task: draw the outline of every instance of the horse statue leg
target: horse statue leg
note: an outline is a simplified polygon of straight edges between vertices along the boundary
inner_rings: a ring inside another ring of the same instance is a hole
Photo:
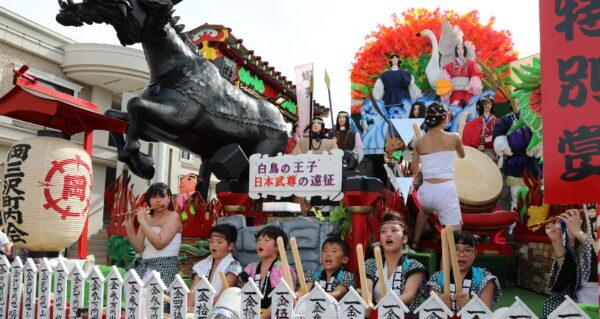
[[[208,202],[208,194],[210,186],[210,178],[211,172],[208,163],[210,158],[202,156],[201,159],[201,165],[199,170],[199,174],[198,183],[196,189],[200,194],[205,201]]]
[[[152,179],[155,173],[154,160],[149,156],[140,151],[140,139],[147,139],[148,136],[152,136],[151,131],[153,127],[164,129],[171,131],[176,128],[169,129],[175,122],[179,126],[181,121],[186,119],[178,119],[176,109],[172,106],[151,101],[138,96],[133,98],[128,102],[127,106],[129,117],[129,124],[126,142],[124,148],[129,157],[131,157],[131,162],[134,167],[134,174],[146,179]]]
[[[125,140],[123,135],[112,132],[108,133],[115,144],[117,148],[118,161],[125,163],[132,172],[137,175],[136,167],[135,163],[130,155],[126,152],[125,147]],[[104,114],[109,117],[124,121],[129,123],[129,114],[124,111],[109,109]]]
[[[124,147],[126,152],[132,159],[131,161],[135,168],[134,173],[142,178],[151,179],[155,174],[154,161],[150,156],[140,152],[140,139],[146,140],[159,139],[163,142],[177,144],[176,142],[171,140],[176,138],[180,133],[189,131],[197,117],[193,112],[189,112],[182,116],[181,111],[178,107],[174,105],[155,102],[139,96],[133,98],[128,102],[127,106],[129,117],[129,124],[126,142]],[[168,136],[156,136],[162,132],[170,132]]]

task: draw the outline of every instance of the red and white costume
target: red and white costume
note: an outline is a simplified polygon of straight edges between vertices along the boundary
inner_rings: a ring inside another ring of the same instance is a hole
[[[486,120],[484,116],[480,116],[466,123],[463,130],[462,141],[463,145],[470,146],[486,153],[491,158],[496,161],[496,156],[494,152],[493,137],[493,132],[494,126],[498,119],[494,115],[490,115]]]
[[[481,80],[482,74],[479,68],[474,61],[464,58],[460,59],[456,58],[452,63],[449,63],[443,67],[444,73],[444,79],[452,82],[454,88],[450,92],[441,96],[441,100],[445,102],[452,103],[455,101],[465,100],[468,104],[470,98],[474,95],[482,93],[482,87]]]

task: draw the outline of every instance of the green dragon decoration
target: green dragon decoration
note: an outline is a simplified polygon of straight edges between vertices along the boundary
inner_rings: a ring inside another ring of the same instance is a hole
[[[180,251],[186,253],[190,254],[194,256],[204,257],[210,254],[209,242],[208,238],[207,240],[201,240],[197,241],[194,245],[182,244],[181,243]]]
[[[516,88],[511,97],[516,98],[520,112],[520,116],[518,120],[514,122],[508,132],[509,134],[526,125],[532,132],[532,138],[526,150],[528,153],[534,151],[537,146],[541,149],[543,140],[542,129],[541,102],[541,66],[539,58],[533,58],[533,66],[520,65],[523,71],[513,67],[512,69],[515,75],[520,81],[519,82],[509,77],[510,84]]]
[[[127,236],[112,235],[109,239],[107,244],[109,261],[109,265],[115,265],[118,267],[125,268],[135,257],[135,252],[131,245]]]

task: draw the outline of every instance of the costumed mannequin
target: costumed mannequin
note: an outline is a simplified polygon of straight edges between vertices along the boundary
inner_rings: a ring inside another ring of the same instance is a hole
[[[425,116],[426,110],[426,106],[424,102],[420,101],[413,103],[410,111],[409,118],[424,118]],[[424,122],[423,122],[420,127],[422,131],[426,132],[427,131],[427,127]]]
[[[187,221],[187,216],[185,215],[184,208],[185,203],[189,200],[190,197],[196,190],[198,183],[199,176],[193,173],[189,173],[181,177],[179,184],[179,193],[175,197],[176,206],[175,210],[181,213],[183,221]]]
[[[494,126],[498,119],[493,114],[494,101],[489,98],[481,98],[477,103],[477,110],[479,117],[469,122],[465,125],[462,137],[462,144],[476,148],[488,155],[492,160],[496,161],[497,159],[494,151],[493,142]]]
[[[198,175],[193,173],[190,173],[185,175],[180,179],[179,186],[179,193],[182,194],[187,194],[192,193],[196,191],[196,186],[198,182]]]
[[[420,101],[412,104],[412,108],[409,115],[409,118],[424,118],[425,116],[426,110],[426,106],[424,102]]]
[[[422,96],[421,90],[416,86],[414,78],[411,73],[398,68],[399,59],[399,55],[393,55],[390,59],[391,69],[382,73],[380,77],[376,82],[373,91],[373,95],[376,99],[383,100],[386,107],[397,105],[403,106],[402,99],[408,99],[412,101]]]
[[[452,62],[447,64],[443,67],[444,73],[444,79],[451,81],[454,88],[449,92],[441,96],[442,101],[454,104],[454,101],[464,100],[468,102],[473,95],[480,94],[482,91],[482,86],[481,81],[482,75],[479,68],[474,61],[475,56],[471,53],[472,59],[467,59],[468,53],[467,48],[463,43],[459,43],[455,49],[455,53],[456,59]]]
[[[335,129],[335,137],[337,145],[339,149],[353,151],[358,153],[362,155],[363,148],[362,140],[360,134],[351,130],[350,127],[350,123],[349,114],[344,111],[340,111],[337,116],[337,121]]]
[[[519,118],[519,114],[511,112],[498,120],[494,126],[494,149],[499,158],[498,164],[506,178],[506,185],[510,187],[511,199],[510,209],[517,208],[517,192],[520,187],[525,185],[523,179],[523,174],[526,169],[531,173],[535,172],[536,163],[538,160],[526,153],[526,149],[532,137],[532,132],[526,125],[508,135],[506,135],[513,123]],[[501,208],[506,209],[506,207]]]
[[[314,117],[311,123],[310,128],[310,138],[312,138],[312,147],[313,148],[309,149],[309,136],[302,137],[302,138],[293,150],[292,153],[293,155],[308,153],[306,152],[311,151],[315,154],[321,154],[338,148],[334,140],[329,138],[326,134],[324,126],[324,120],[320,117]]]
[[[293,150],[296,146],[303,136],[302,131],[299,125],[297,122],[293,124],[291,132],[291,137],[288,137],[288,142],[285,154],[291,154]]]

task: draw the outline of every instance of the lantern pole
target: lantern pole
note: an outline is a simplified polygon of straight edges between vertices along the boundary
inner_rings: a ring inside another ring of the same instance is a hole
[[[82,232],[78,241],[78,259],[86,259],[87,255],[88,226],[89,222],[89,209],[88,211],[88,215],[85,220],[84,225]],[[85,131],[84,136],[84,144],[83,146],[85,150],[89,155],[92,160],[93,140],[93,131],[89,131]],[[90,196],[91,198],[91,193]]]

